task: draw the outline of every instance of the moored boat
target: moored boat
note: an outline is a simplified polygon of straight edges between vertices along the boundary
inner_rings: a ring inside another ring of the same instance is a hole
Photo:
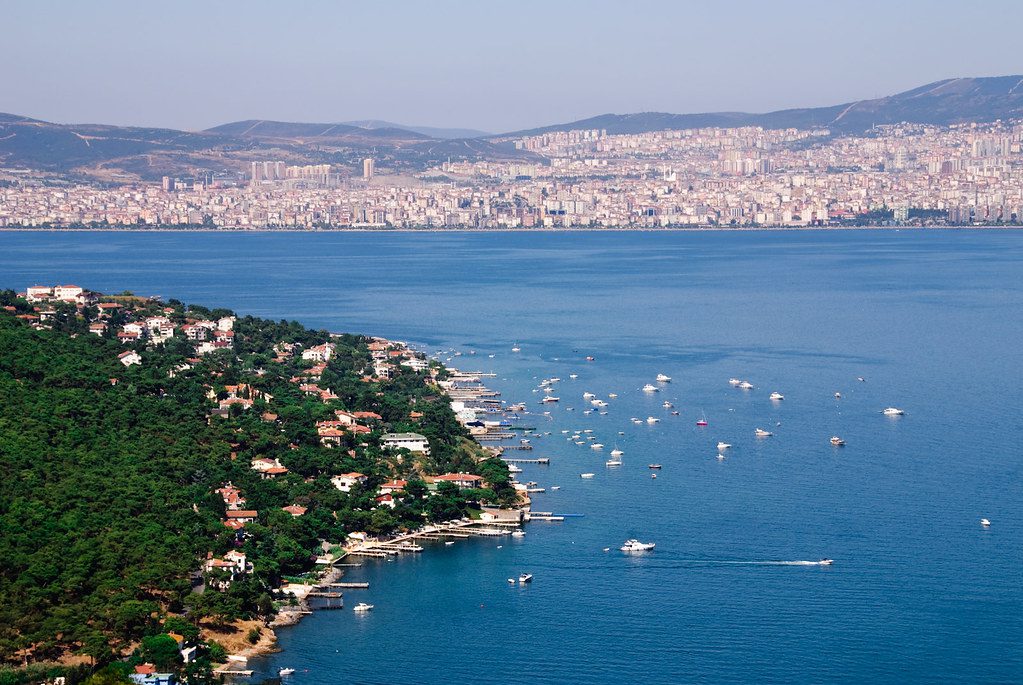
[[[645,543],[635,539],[628,539],[620,549],[624,552],[640,552],[653,550],[655,546],[655,543]]]

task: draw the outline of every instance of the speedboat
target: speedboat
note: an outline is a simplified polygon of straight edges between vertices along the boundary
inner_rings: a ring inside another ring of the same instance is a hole
[[[580,477],[585,479],[589,479],[593,478],[595,474],[593,473],[584,473],[580,474]]]
[[[547,395],[542,399],[542,403],[556,403],[560,401],[559,397]]]
[[[760,438],[773,436],[773,433],[760,428],[756,428],[755,433],[756,437],[760,437]]]
[[[667,383],[672,381],[671,377],[664,374],[659,373],[656,377],[657,382]]]
[[[521,350],[518,346],[514,346],[516,347],[511,348],[511,351],[516,353],[521,351]]]
[[[584,392],[583,395],[583,399],[588,401],[593,399],[596,397],[594,393],[588,392]]]
[[[595,450],[599,450],[603,449],[604,445],[601,443],[594,443],[590,445],[591,449]]]
[[[742,381],[740,379],[736,378],[730,378],[729,381],[728,381],[730,385],[734,386],[738,386],[740,385]]]
[[[775,401],[779,401],[784,400],[784,395],[776,391],[771,393],[769,399]]]
[[[646,419],[647,424],[654,424],[659,423],[660,419],[651,416]]]
[[[551,486],[550,490],[551,489],[553,491],[560,490],[561,488],[561,486]]]
[[[717,444],[717,449],[720,451],[728,449],[732,447],[732,445],[728,443],[721,441],[720,440]]]
[[[658,387],[651,384],[647,384],[641,389],[645,392],[651,393],[660,391]]]
[[[624,552],[640,552],[653,550],[655,546],[655,543],[645,543],[635,539],[628,539],[620,549]]]
[[[864,377],[860,376],[861,377],[857,377],[857,381],[861,382],[865,382],[866,379]]]
[[[900,416],[904,415],[905,411],[894,407],[886,407],[882,413],[887,416]]]
[[[591,356],[586,356],[584,361],[591,362],[595,361],[595,357]]]
[[[279,676],[286,676],[291,675],[295,673],[295,669],[290,667],[286,668],[280,668],[278,672]]]
[[[366,612],[370,611],[374,609],[374,605],[365,603],[360,601],[353,609],[353,611],[358,612]]]
[[[453,541],[445,541],[444,545],[445,544],[447,546],[451,546],[455,544],[455,542]]]
[[[533,578],[533,575],[528,573],[522,573],[519,577],[519,583],[524,584],[532,582]]]
[[[979,521],[983,527],[988,527],[992,524],[991,523],[987,518],[983,518]]]
[[[754,388],[753,384],[748,381],[743,381],[739,383],[738,387],[741,389],[746,390],[750,390]]]
[[[650,469],[661,469],[662,465],[658,463],[653,463],[648,465],[649,470]]]
[[[845,441],[838,436],[834,436],[830,439],[830,443],[834,446],[845,446]]]
[[[831,565],[834,563],[832,559],[826,558],[822,558],[818,563],[821,565]]]

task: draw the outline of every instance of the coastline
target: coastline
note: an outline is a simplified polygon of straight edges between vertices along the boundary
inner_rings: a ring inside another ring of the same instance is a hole
[[[717,226],[687,227],[569,227],[545,228],[503,228],[499,227],[477,228],[446,227],[416,228],[342,228],[330,229],[287,227],[246,227],[196,228],[165,226],[141,227],[68,228],[64,227],[0,227],[0,233],[168,233],[251,234],[274,233],[345,234],[387,234],[391,233],[434,234],[456,234],[517,233],[538,235],[568,233],[718,233],[724,232],[747,233],[751,232],[766,233],[826,232],[833,231],[875,231],[888,232],[911,231],[917,232],[938,231],[1023,231],[1023,224],[1015,225],[965,225],[931,226],[902,225],[892,226],[866,225],[842,226]]]

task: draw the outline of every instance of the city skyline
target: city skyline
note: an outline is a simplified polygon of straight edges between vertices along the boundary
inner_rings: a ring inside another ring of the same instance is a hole
[[[411,125],[473,128],[498,133],[607,113],[744,111],[759,112],[872,98],[948,77],[1018,73],[1023,65],[1009,53],[1013,28],[1023,16],[1023,7],[1004,1],[987,6],[1000,20],[985,27],[987,41],[970,43],[970,51],[948,49],[950,40],[977,19],[970,9],[957,4],[910,2],[894,8],[877,3],[822,7],[805,1],[774,4],[740,3],[725,10],[685,3],[643,2],[626,10],[609,3],[525,3],[476,5],[457,1],[431,5],[398,2],[369,7],[311,2],[284,19],[267,3],[248,3],[244,12],[228,5],[206,6],[187,1],[170,6],[141,6],[113,0],[80,6],[16,2],[6,8],[11,35],[0,50],[8,65],[0,111],[62,123],[103,123],[199,130],[243,118],[337,122],[376,118]],[[106,31],[109,24],[123,27],[115,36]],[[927,32],[918,29],[921,16],[927,16]]]

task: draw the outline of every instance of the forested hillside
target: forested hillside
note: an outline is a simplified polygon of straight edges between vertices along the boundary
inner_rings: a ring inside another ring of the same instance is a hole
[[[378,535],[462,515],[473,502],[514,500],[503,461],[487,459],[456,419],[428,373],[396,366],[384,376],[374,373],[366,338],[314,332],[296,323],[233,317],[233,345],[197,357],[198,344],[183,334],[193,322],[231,312],[125,298],[45,311],[8,291],[0,294],[0,499],[0,663],[22,664],[84,656],[97,667],[118,659],[154,659],[138,641],[162,635],[172,626],[207,657],[216,657],[217,647],[199,640],[199,629],[245,619],[267,621],[286,600],[278,591],[285,576],[308,572],[326,545],[342,543],[352,530]],[[444,482],[428,497],[424,478],[451,470],[485,474],[489,488],[464,491]],[[415,431],[429,439],[430,454],[415,455],[380,444],[385,431]],[[329,446],[316,427],[340,413],[359,411],[369,425],[339,435]],[[121,331],[152,316],[169,320],[173,334],[161,339],[126,339]],[[205,567],[208,560],[230,552],[246,555],[249,567],[233,577]],[[225,485],[241,493],[254,519],[243,524],[231,520]],[[376,486],[401,477],[409,482],[390,506],[381,506]],[[319,365],[304,359],[298,352],[330,341],[331,359]],[[358,471],[363,481],[345,493],[330,479],[337,474]],[[126,351],[138,353],[138,364],[120,362]],[[307,380],[314,373],[319,385],[311,393]],[[202,679],[202,671],[193,666],[190,677]],[[280,468],[258,470],[268,462]]]

